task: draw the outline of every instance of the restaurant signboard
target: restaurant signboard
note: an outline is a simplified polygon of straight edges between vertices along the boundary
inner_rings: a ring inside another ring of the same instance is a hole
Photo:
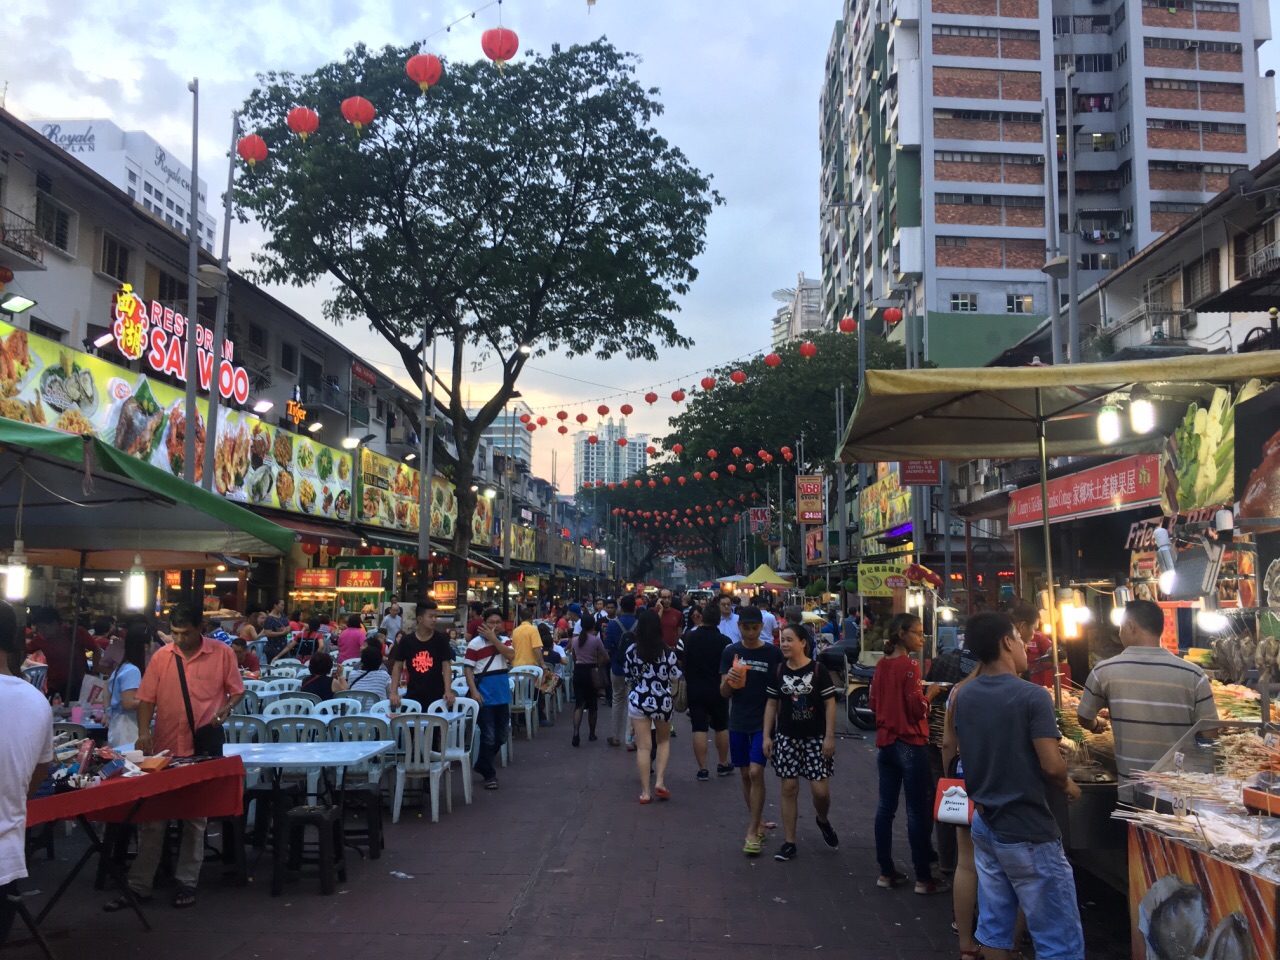
[[[941,484],[941,462],[936,460],[905,460],[900,462],[899,467],[900,483],[904,486],[932,486]]]
[[[1047,485],[1049,522],[1093,516],[1160,503],[1161,495],[1161,468],[1159,455],[1143,454],[1122,459],[1049,481]],[[1042,523],[1041,489],[1038,484],[1013,491],[1010,495],[1009,510],[1009,527],[1014,530]]]
[[[337,571],[332,568],[322,567],[318,568],[299,569],[295,571],[295,588],[302,589],[334,589],[337,585]]]
[[[796,481],[796,510],[798,522],[802,524],[822,524],[825,518],[824,501],[824,480],[822,474],[798,475]]]
[[[909,488],[904,487],[898,467],[891,464],[891,469],[881,478],[868,485],[859,495],[861,530],[864,537],[899,527],[911,521],[911,496]]]
[[[383,571],[379,569],[363,568],[346,568],[337,571],[337,590],[343,592],[381,592],[383,588]]]

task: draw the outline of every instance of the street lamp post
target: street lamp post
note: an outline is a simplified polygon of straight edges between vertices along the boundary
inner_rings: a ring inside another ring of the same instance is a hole
[[[183,454],[183,474],[186,481],[194,485],[196,481],[196,438],[198,418],[197,389],[199,372],[197,338],[195,329],[198,324],[198,205],[198,142],[199,86],[198,78],[194,78],[187,84],[192,96],[192,149],[190,195],[189,200],[188,295],[186,335],[185,386],[185,415],[186,419]],[[212,446],[213,438],[207,437],[207,444]]]

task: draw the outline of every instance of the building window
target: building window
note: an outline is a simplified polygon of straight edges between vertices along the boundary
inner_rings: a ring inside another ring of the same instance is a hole
[[[163,303],[174,303],[183,299],[186,294],[186,282],[163,271],[159,271],[159,277],[157,299]]]
[[[280,355],[280,364],[281,368],[290,373],[297,374],[297,348],[292,344],[282,341]]]
[[[127,177],[130,184],[136,184],[137,180],[137,176],[136,172],[132,171],[128,171]]]
[[[1214,41],[1198,41],[1200,50],[1207,52],[1241,53],[1241,44],[1228,42]],[[1197,41],[1187,41],[1192,44]]]
[[[268,336],[266,330],[257,324],[250,322],[248,325],[248,344],[251,351],[261,357],[267,357],[268,341]]]
[[[61,329],[50,325],[36,318],[31,318],[28,324],[30,333],[58,342],[63,342],[68,332]]]
[[[132,188],[128,188],[128,194],[131,200],[137,200],[136,190]]]
[[[74,255],[74,231],[73,216],[69,210],[46,193],[38,191],[36,201],[36,224],[39,235],[46,243],[66,253]]]
[[[978,309],[978,299],[976,293],[951,293],[950,298],[951,312],[961,312],[976,313]]]
[[[1118,264],[1116,253],[1086,253],[1081,256],[1081,268],[1085,270],[1114,270]]]
[[[120,241],[108,234],[103,234],[103,240],[101,272],[122,282],[127,282],[128,278],[129,258],[129,250]]]
[[[1124,42],[1119,48],[1116,55],[1116,65],[1120,66],[1127,62],[1128,56],[1127,42]]]
[[[967,247],[967,238],[963,237],[947,236],[938,236],[936,239],[937,246],[948,247]]]
[[[152,195],[153,191],[152,185],[148,182],[144,182],[143,189],[144,195],[148,196]]]
[[[1032,295],[1008,294],[1006,298],[1006,312],[1010,314],[1030,314],[1034,312],[1034,301]]]
[[[387,418],[387,403],[385,399],[380,396],[376,398],[374,408],[374,416],[377,421],[385,421]]]
[[[180,206],[175,207],[175,218],[179,220],[183,220],[185,216],[183,208]]]
[[[166,200],[166,208],[171,211],[175,210],[174,209],[174,202],[171,198]]]
[[[1151,204],[1152,212],[1159,212],[1192,214],[1197,212],[1201,209],[1201,205],[1196,203],[1176,202],[1168,202],[1158,201]]]

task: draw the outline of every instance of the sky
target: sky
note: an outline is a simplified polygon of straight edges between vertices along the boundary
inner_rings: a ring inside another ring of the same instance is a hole
[[[653,385],[679,379],[687,391],[712,366],[768,348],[775,290],[794,286],[800,271],[813,278],[820,274],[818,106],[826,52],[841,9],[840,0],[732,3],[727,0],[600,0],[590,8],[585,0],[506,0],[501,5],[502,24],[518,32],[522,50],[591,41],[601,36],[642,58],[637,80],[658,89],[667,112],[654,123],[661,134],[683,150],[727,201],[711,214],[699,275],[675,320],[695,348],[665,351],[658,362],[543,357],[528,364],[517,386],[529,404],[552,417],[559,407],[594,414],[600,398],[631,389],[630,431],[663,434],[675,407],[668,397],[674,385],[657,390],[664,399],[649,409],[640,397]],[[191,76],[200,78],[200,175],[209,186],[211,211],[220,221],[231,113],[255,87],[255,74],[269,70],[310,72],[361,41],[373,46],[424,41],[422,51],[479,60],[481,31],[498,24],[499,6],[484,0],[442,3],[401,0],[266,0],[201,6],[145,0],[111,0],[92,15],[76,0],[11,0],[7,15],[10,34],[34,41],[10,46],[0,70],[0,86],[7,80],[7,108],[22,118],[99,116],[152,135],[175,154],[191,157]],[[569,440],[550,430],[534,434],[535,473],[551,476],[550,449],[559,448],[556,480],[563,490],[573,482]],[[391,346],[370,332],[347,327],[340,336],[390,374],[404,376]],[[281,288],[271,292],[334,334],[319,312],[325,290]],[[262,235],[255,227],[232,226],[232,269],[246,270]],[[474,398],[487,399],[495,386],[482,368],[469,377]],[[477,13],[443,34],[444,25]],[[606,401],[616,411],[623,398]]]

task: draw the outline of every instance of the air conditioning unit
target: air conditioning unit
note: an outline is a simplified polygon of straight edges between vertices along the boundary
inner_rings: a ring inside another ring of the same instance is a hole
[[[1121,236],[1120,231],[1110,230],[1105,232],[1105,238],[1108,240],[1119,240]]]
[[[1200,45],[1198,40],[1188,40],[1184,45],[1184,49],[1189,50],[1198,50]]]
[[[1183,162],[1179,162],[1175,164],[1176,170],[1183,171],[1191,169],[1191,165]]]
[[[388,442],[395,443],[404,443],[407,438],[407,428],[402,425],[398,425],[389,428],[387,436]]]
[[[1280,190],[1267,190],[1255,198],[1255,212],[1258,214],[1263,214],[1276,209],[1280,204]]]
[[[1037,154],[1033,159],[1033,163],[1038,164],[1045,164],[1045,156]]]

